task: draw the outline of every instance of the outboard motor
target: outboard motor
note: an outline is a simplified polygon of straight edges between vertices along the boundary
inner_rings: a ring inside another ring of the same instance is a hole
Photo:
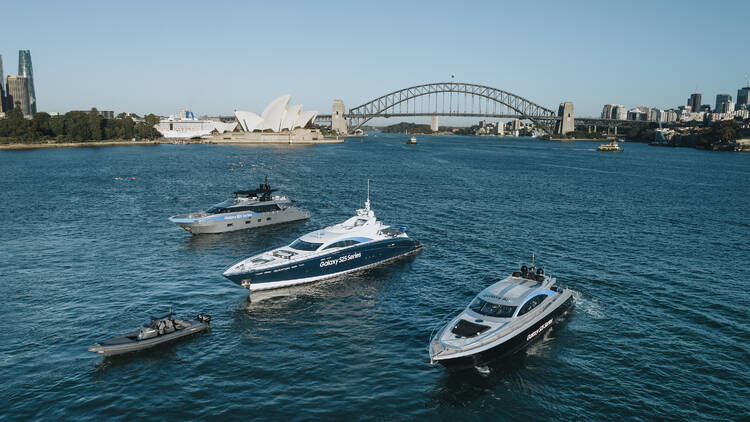
[[[209,315],[201,313],[202,314],[198,314],[196,318],[201,322],[208,324],[210,323],[211,319],[211,318]]]
[[[521,272],[524,277],[528,272],[528,270],[527,266],[523,265],[521,268]]]
[[[536,275],[543,275],[544,273],[543,269],[542,268],[538,268],[540,269],[537,269],[536,273],[538,274]]]

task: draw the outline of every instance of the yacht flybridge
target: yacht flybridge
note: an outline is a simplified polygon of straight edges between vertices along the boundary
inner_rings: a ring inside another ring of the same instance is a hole
[[[291,205],[292,201],[284,196],[271,195],[278,189],[271,189],[266,175],[265,182],[260,185],[258,189],[236,191],[233,198],[215,205],[204,212],[176,215],[168,219],[193,234],[214,233],[221,233],[301,220],[309,218],[309,213]]]
[[[571,290],[556,285],[556,279],[545,274],[541,268],[537,269],[533,265],[529,268],[523,265],[520,272],[515,272],[506,278],[488,287],[478,294],[469,306],[447,324],[441,327],[431,339],[429,345],[430,363],[439,363],[449,367],[463,367],[472,366],[497,357],[506,356],[523,348],[535,340],[542,337],[542,333],[552,325],[554,320],[568,309],[573,300]]]
[[[274,249],[245,259],[233,265],[225,271],[223,275],[238,284],[252,291],[278,288],[307,283],[332,277],[374,266],[402,257],[419,252],[423,245],[407,236],[407,227],[392,228],[377,220],[370,206],[368,183],[368,196],[364,209],[356,210],[356,215],[341,223],[303,235],[287,246]]]

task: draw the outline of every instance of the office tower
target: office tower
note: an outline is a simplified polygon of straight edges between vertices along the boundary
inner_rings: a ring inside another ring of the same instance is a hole
[[[19,50],[18,71],[19,76],[22,76],[28,78],[28,90],[29,94],[28,103],[32,115],[37,112],[36,96],[34,87],[32,63],[29,50]]]
[[[699,112],[701,108],[702,94],[698,93],[693,93],[695,94],[691,94],[690,99],[688,102],[688,105],[691,106],[691,111],[694,112]]]
[[[750,86],[739,89],[737,95],[737,100],[736,105],[738,106],[750,104],[750,101],[748,97],[750,96]]]
[[[4,84],[5,80],[3,72],[2,57],[2,55],[0,55],[0,113],[4,112],[5,110],[5,88]]]
[[[728,102],[732,101],[732,96],[728,94],[717,94],[716,97],[716,101],[714,111],[718,112],[722,109],[722,105],[724,102]]]
[[[26,76],[12,75],[7,75],[7,104],[9,104],[8,110],[15,108],[17,103],[24,116],[32,116],[31,107],[29,101],[30,97],[29,80]]]

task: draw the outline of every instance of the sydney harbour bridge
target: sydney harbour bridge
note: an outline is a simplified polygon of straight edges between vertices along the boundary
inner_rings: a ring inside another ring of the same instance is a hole
[[[609,133],[613,128],[616,135],[618,126],[627,126],[637,122],[618,120],[583,117],[575,118],[572,102],[562,102],[557,111],[543,106],[519,95],[500,89],[478,84],[457,82],[440,82],[419,85],[397,90],[345,111],[343,102],[335,100],[332,115],[318,115],[315,122],[325,124],[330,123],[333,129],[350,133],[362,128],[367,122],[374,118],[425,116],[475,117],[528,120],[548,136],[563,135],[573,131],[577,125],[590,128],[605,127]]]

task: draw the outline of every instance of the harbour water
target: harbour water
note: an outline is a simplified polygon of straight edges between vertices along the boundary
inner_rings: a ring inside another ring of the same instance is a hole
[[[407,146],[405,136],[374,134],[363,140],[318,147],[260,147],[187,145],[0,151],[0,216],[4,224],[0,236],[0,310],[4,320],[0,354],[0,420],[179,420],[190,419],[283,420],[328,419],[435,420],[746,420],[750,411],[749,272],[750,242],[750,155],[626,145],[623,154],[596,153],[596,143],[453,137],[420,137],[418,146]],[[430,365],[426,348],[432,329],[481,290],[529,261],[533,251],[539,264],[577,292],[575,306],[566,319],[523,354],[458,373]],[[220,275],[227,266],[258,251],[288,243],[300,234],[346,219],[362,204],[368,177],[376,215],[387,223],[409,225],[410,235],[426,245],[421,255],[383,267],[258,301]],[[194,237],[167,221],[168,216],[211,206],[237,189],[255,187],[267,173],[271,184],[313,214],[309,221],[257,230]],[[171,305],[180,314],[209,313],[213,318],[211,332],[136,356],[104,360],[85,350],[90,343],[137,327],[152,310]]]

